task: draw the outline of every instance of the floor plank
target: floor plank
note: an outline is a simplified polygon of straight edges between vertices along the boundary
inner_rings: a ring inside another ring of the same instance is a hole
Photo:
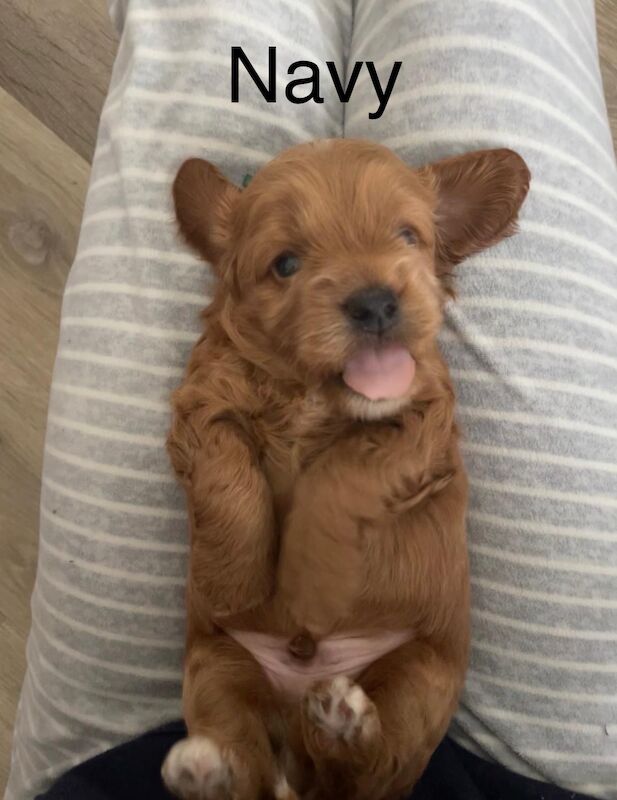
[[[0,0],[0,86],[20,102],[80,155],[90,161],[93,153],[99,114],[107,90],[116,47],[116,36],[110,21],[105,0]]]
[[[4,568],[0,585],[0,635],[5,649],[0,687],[0,787],[6,778],[9,750],[8,741],[24,667],[24,647],[29,624],[29,600],[35,569],[42,448],[48,395],[56,344],[62,291],[75,249],[89,172],[89,164],[4,91],[0,90],[0,261],[2,268],[0,283],[0,341],[11,344],[0,349],[0,532],[0,562]]]
[[[598,34],[598,43],[605,95],[612,131],[614,144],[617,148],[617,0],[596,0],[596,10]]]

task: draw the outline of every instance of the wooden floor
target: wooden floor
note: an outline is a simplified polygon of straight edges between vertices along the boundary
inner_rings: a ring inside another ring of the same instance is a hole
[[[0,0],[0,343],[0,563],[2,567],[0,585],[0,791],[6,781],[12,723],[24,667],[24,647],[29,624],[29,596],[35,574],[39,489],[46,407],[56,342],[62,289],[74,254],[100,111],[108,83],[117,39],[107,16],[104,0]],[[613,133],[617,141],[617,0],[597,0],[600,52]]]

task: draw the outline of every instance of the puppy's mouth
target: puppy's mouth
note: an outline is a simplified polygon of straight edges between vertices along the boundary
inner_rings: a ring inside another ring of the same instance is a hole
[[[356,351],[346,362],[341,376],[344,384],[355,393],[371,401],[396,400],[404,397],[409,392],[415,376],[416,362],[408,349],[401,344],[391,342],[366,346]]]

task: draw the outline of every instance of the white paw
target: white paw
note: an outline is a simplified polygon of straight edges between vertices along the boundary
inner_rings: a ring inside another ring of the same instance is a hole
[[[293,790],[290,787],[285,776],[281,772],[276,779],[274,786],[274,796],[275,800],[297,800],[297,796]]]
[[[224,758],[218,745],[206,736],[191,736],[175,744],[168,754],[162,768],[162,777],[168,789],[183,800],[229,800],[232,796],[232,769]]]
[[[364,739],[373,736],[379,730],[379,722],[376,709],[361,687],[344,676],[340,676],[327,683],[322,683],[310,690],[305,699],[306,713],[312,722],[332,737],[342,739],[348,742],[357,736]]]

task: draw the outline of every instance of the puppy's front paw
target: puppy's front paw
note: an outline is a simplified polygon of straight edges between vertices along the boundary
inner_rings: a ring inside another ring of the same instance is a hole
[[[192,736],[179,742],[169,751],[162,768],[162,777],[168,789],[182,800],[232,800],[233,773],[230,765],[223,755],[218,745],[206,736]]]
[[[344,676],[340,676],[330,681],[320,683],[313,687],[305,697],[304,706],[307,720],[322,731],[330,739],[342,741],[350,744],[356,741],[368,741],[379,733],[380,725],[376,707],[360,686],[354,683]]]

